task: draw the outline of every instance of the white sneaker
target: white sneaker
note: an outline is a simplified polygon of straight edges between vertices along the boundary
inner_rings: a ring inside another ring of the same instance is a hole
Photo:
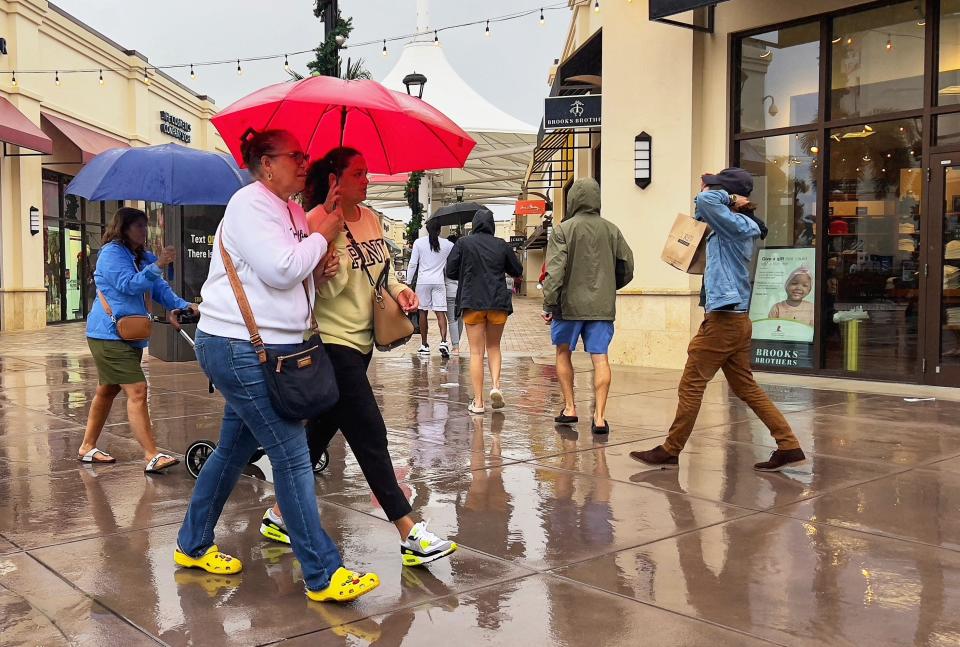
[[[458,545],[454,542],[440,538],[427,529],[427,521],[421,521],[413,527],[406,540],[401,541],[401,547],[402,563],[406,566],[417,566],[426,564],[450,555],[458,549]]]
[[[440,353],[443,358],[449,358],[450,356],[449,343],[443,340],[439,345],[438,349]]]
[[[477,406],[473,400],[468,406],[468,412],[472,414],[476,414],[480,415],[485,413],[485,407],[481,406]]]
[[[421,345],[421,346],[418,351],[418,354],[424,355],[428,355],[430,354],[430,350],[429,345]]]
[[[503,395],[500,389],[495,388],[490,391],[489,395],[492,405],[493,409],[501,409],[505,407],[505,403]]]

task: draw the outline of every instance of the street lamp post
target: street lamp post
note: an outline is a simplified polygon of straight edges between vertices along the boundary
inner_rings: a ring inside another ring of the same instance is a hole
[[[402,81],[406,88],[408,95],[413,96],[415,90],[418,98],[422,99],[424,88],[428,78],[425,75],[414,72],[405,76]]]

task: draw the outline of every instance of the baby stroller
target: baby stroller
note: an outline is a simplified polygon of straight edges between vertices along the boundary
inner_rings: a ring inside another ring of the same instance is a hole
[[[184,454],[185,458],[184,462],[187,470],[193,478],[197,478],[203,466],[217,446],[216,442],[206,439],[200,439],[190,444],[186,449]],[[313,467],[314,473],[319,473],[325,470],[329,463],[329,452],[325,449]],[[178,317],[178,323],[182,325],[193,324],[199,322],[199,317],[188,311],[181,313]],[[264,457],[265,451],[259,447],[250,458],[248,464],[252,465]],[[195,344],[193,338],[181,327],[179,331],[180,336],[193,348]],[[164,317],[152,316],[154,322],[165,324],[169,323]],[[209,392],[213,393],[215,388],[213,383],[209,382]]]

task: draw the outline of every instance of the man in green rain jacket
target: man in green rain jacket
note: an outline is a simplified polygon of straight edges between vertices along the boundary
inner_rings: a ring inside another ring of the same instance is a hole
[[[564,408],[554,420],[560,424],[573,424],[579,421],[574,401],[572,353],[581,337],[585,349],[591,356],[595,368],[594,383],[596,403],[591,431],[600,434],[609,434],[609,426],[605,419],[605,407],[612,374],[608,362],[608,348],[613,336],[616,313],[616,291],[631,281],[633,276],[633,254],[618,227],[600,216],[600,187],[594,179],[586,178],[575,181],[568,192],[565,219],[554,227],[547,248],[547,275],[543,284],[544,310],[543,319],[550,324],[552,341],[557,350],[557,369],[565,404]]]

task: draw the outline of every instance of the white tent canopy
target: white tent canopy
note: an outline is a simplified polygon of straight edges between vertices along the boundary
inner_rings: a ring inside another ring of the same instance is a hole
[[[502,111],[477,93],[451,66],[442,48],[434,45],[427,0],[417,0],[417,37],[405,45],[396,65],[381,82],[388,88],[405,92],[403,78],[414,71],[427,77],[422,98],[445,114],[473,137],[478,143],[463,169],[447,169],[429,173],[429,186],[433,210],[456,201],[454,186],[464,186],[466,200],[489,204],[512,204],[518,195],[536,140],[537,128]],[[404,179],[394,177],[372,182],[367,199],[387,207],[404,205]]]

